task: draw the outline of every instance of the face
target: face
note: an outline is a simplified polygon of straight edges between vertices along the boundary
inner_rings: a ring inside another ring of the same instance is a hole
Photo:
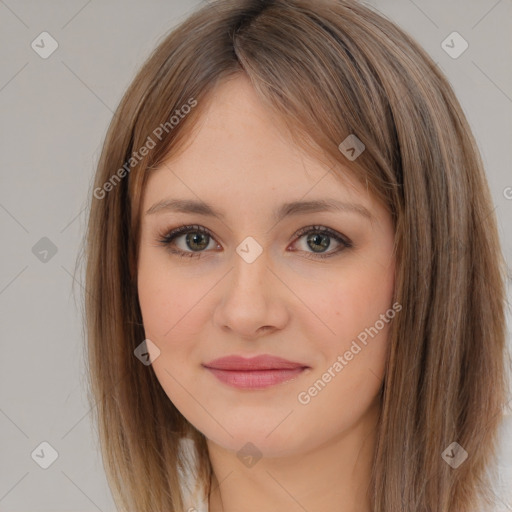
[[[329,172],[329,166],[307,155],[286,136],[282,124],[261,104],[246,78],[239,77],[219,86],[185,150],[151,173],[143,196],[141,233],[138,264],[138,291],[146,337],[161,351],[151,364],[166,394],[182,414],[211,441],[227,449],[238,450],[250,441],[266,456],[300,453],[325,443],[354,427],[375,405],[384,370],[390,319],[397,313],[391,302],[394,287],[393,228],[390,214],[359,185],[341,164]],[[326,202],[338,208],[325,208]]]

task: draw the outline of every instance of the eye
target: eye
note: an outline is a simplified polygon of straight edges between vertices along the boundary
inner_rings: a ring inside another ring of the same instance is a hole
[[[322,259],[334,256],[345,249],[353,247],[353,243],[345,236],[327,227],[321,226],[308,226],[301,229],[293,235],[300,239],[305,237],[305,244],[306,248],[312,249],[313,253],[305,251],[305,257],[313,259],[319,258]],[[331,246],[331,239],[334,239],[338,246],[335,250],[327,252],[323,251]]]
[[[172,253],[180,257],[194,257],[198,258],[202,256],[206,249],[211,248],[214,239],[210,231],[203,227],[198,225],[184,225],[159,236],[158,242],[165,247]],[[329,228],[322,226],[308,226],[301,229],[292,236],[295,238],[302,238],[308,235],[305,239],[306,249],[300,252],[304,252],[307,258],[318,259],[334,256],[345,249],[353,247],[352,242],[343,235]],[[334,239],[338,247],[334,250],[325,252],[332,244],[330,239]],[[185,239],[179,243],[182,236]],[[314,252],[307,252],[309,248]],[[218,249],[221,246],[217,244]]]
[[[201,253],[209,246],[213,238],[210,232],[204,227],[197,225],[187,225],[185,226],[181,226],[159,237],[158,242],[166,247],[171,253],[181,257],[201,257]],[[180,248],[175,241],[185,236],[184,242],[185,246]]]

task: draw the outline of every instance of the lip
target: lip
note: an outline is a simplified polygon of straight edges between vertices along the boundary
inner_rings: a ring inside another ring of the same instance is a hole
[[[207,369],[218,379],[224,383],[237,388],[250,389],[261,389],[294,379],[309,367],[304,364],[265,354],[250,358],[246,358],[234,355],[213,360],[202,365]]]

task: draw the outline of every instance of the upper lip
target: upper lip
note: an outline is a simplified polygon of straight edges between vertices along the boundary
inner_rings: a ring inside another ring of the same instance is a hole
[[[216,359],[204,364],[203,366],[213,369],[239,371],[264,370],[291,369],[302,368],[307,368],[308,366],[304,364],[287,360],[282,358],[265,354],[249,358],[233,355]]]

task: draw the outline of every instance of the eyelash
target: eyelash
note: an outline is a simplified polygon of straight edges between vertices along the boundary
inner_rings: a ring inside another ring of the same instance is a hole
[[[175,239],[181,235],[191,233],[200,233],[205,234],[214,240],[213,236],[209,230],[199,225],[184,225],[167,232],[160,234],[157,241],[166,248],[173,254],[179,257],[192,257],[201,258],[205,251],[191,252],[178,249],[172,248],[171,244]],[[305,256],[310,259],[325,259],[333,256],[341,252],[345,249],[352,248],[354,244],[347,238],[342,236],[332,229],[322,226],[307,226],[297,231],[293,236],[300,238],[306,234],[312,233],[328,235],[342,245],[339,248],[329,253],[306,253],[313,256]]]

